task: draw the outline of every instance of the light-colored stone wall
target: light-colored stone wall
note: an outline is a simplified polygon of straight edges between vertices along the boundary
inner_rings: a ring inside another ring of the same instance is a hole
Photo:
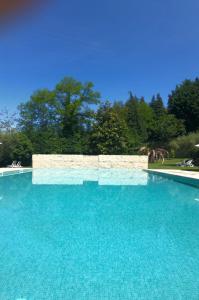
[[[125,168],[148,169],[148,156],[124,155],[101,155],[97,156],[77,155],[43,155],[37,154],[39,155],[33,155],[32,160],[33,168]]]

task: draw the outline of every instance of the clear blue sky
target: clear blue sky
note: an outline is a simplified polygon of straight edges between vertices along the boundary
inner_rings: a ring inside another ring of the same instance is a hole
[[[88,0],[76,0],[71,1],[61,0],[48,0],[46,3],[32,13],[27,13],[17,21],[11,22],[7,28],[0,32],[0,108],[5,107],[14,110],[19,103],[27,100],[33,91],[43,87],[52,88],[60,79],[66,75],[72,76],[83,81],[93,80],[97,90],[101,91],[103,99],[118,100],[126,100],[129,90],[140,96],[144,96],[146,100],[150,100],[151,96],[157,92],[161,93],[165,102],[170,91],[185,78],[194,78],[199,75],[199,0],[102,0],[98,1]]]

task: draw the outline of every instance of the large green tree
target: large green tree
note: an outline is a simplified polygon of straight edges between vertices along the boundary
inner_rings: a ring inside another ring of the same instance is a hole
[[[42,89],[35,92],[33,94],[30,98],[30,100],[24,103],[20,104],[18,108],[20,115],[18,124],[21,130],[25,132],[31,136],[36,131],[40,131],[40,130],[44,131],[50,129],[57,130],[58,116],[56,106],[55,95],[54,91],[50,91],[46,89]]]
[[[169,97],[168,108],[169,113],[173,114],[179,119],[185,120],[184,121],[184,122],[187,132],[190,132],[195,131],[199,129],[199,79],[197,78],[194,80],[186,80],[181,84],[176,86],[175,90],[173,91]]]
[[[99,103],[100,95],[98,92],[94,91],[94,86],[92,82],[82,83],[74,79],[69,77],[65,77],[60,83],[58,83],[55,89],[57,110],[58,114],[60,118],[60,123],[62,130],[63,136],[67,138],[72,136],[78,132],[84,131],[85,128],[90,125],[90,122],[93,112],[90,107],[90,105],[97,104]]]
[[[111,108],[110,104],[106,104],[100,108],[97,113],[96,118],[96,122],[93,128],[91,136],[91,141],[90,145],[93,153],[98,154],[124,154],[128,153],[129,142],[128,139],[128,129],[126,124],[124,120],[120,118],[118,114]]]
[[[149,104],[145,102],[144,98],[141,98],[139,102],[138,108],[138,112],[140,119],[143,124],[143,128],[144,127],[146,131],[144,131],[145,135],[144,138],[146,139],[143,141],[147,141],[149,137],[149,134],[153,125],[155,117],[152,109]]]
[[[155,119],[149,135],[149,143],[154,146],[161,146],[167,148],[168,148],[168,144],[170,140],[174,138],[182,135],[185,134],[185,129],[184,125],[182,121],[177,119],[174,115],[169,114],[165,114],[163,115],[157,119]]]
[[[19,129],[30,138],[33,144],[34,150],[37,153],[77,153],[86,152],[85,140],[88,140],[87,133],[90,129],[94,114],[93,109],[90,108],[99,102],[100,94],[94,90],[92,82],[82,83],[70,77],[66,77],[60,82],[56,86],[52,91],[45,89],[35,92],[31,97],[29,101],[20,105],[19,108],[20,115],[19,122]]]
[[[150,107],[151,107],[156,117],[156,118],[160,118],[162,116],[166,113],[166,108],[165,110],[164,104],[162,98],[159,93],[157,95],[152,97],[152,99],[150,103]]]
[[[140,100],[135,95],[134,97],[130,91],[130,97],[128,101],[127,101],[125,105],[126,113],[126,119],[127,125],[131,133],[131,134],[137,142],[138,144],[147,140],[147,126],[145,121],[143,118],[142,109],[144,109],[144,105],[142,102],[142,107],[141,109]]]

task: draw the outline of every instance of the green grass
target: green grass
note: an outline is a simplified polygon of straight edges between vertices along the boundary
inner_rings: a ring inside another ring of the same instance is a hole
[[[182,167],[176,166],[176,164],[183,161],[185,159],[181,158],[179,159],[176,158],[172,159],[165,159],[165,161],[163,165],[161,162],[151,163],[149,163],[149,169],[174,169],[178,170],[195,171],[199,171],[199,167]]]

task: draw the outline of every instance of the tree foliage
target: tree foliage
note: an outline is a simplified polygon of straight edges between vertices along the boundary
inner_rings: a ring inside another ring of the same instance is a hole
[[[173,114],[179,119],[184,120],[184,122],[187,132],[191,132],[195,131],[199,129],[199,80],[197,77],[194,81],[190,80],[186,80],[181,84],[176,86],[176,88],[171,94],[169,97],[168,106],[169,113]]]
[[[90,116],[92,115],[92,111],[89,106],[93,104],[98,104],[100,96],[100,94],[93,89],[94,85],[90,82],[84,84],[74,79],[69,77],[65,77],[60,83],[58,83],[55,89],[55,95],[57,112],[62,130],[62,135],[67,138],[72,136],[78,132],[82,132],[86,127],[90,125]]]
[[[6,166],[10,164],[13,160],[20,161],[25,166],[31,165],[31,162],[33,151],[32,143],[31,142],[26,135],[16,132],[14,132],[10,134],[6,133],[1,133],[0,136],[1,141],[0,150],[0,162],[1,166]]]
[[[156,94],[150,102],[141,97],[140,98],[130,92],[127,101],[117,101],[113,103],[107,103],[100,99],[100,94],[96,91],[92,82],[83,83],[70,77],[64,77],[52,90],[46,89],[41,89],[33,93],[29,100],[19,105],[18,121],[15,114],[10,114],[5,110],[0,113],[0,140],[3,144],[0,147],[0,163],[3,165],[9,164],[14,160],[20,160],[25,165],[31,165],[31,153],[62,154],[132,154],[137,153],[138,149],[144,146],[154,149],[163,147],[170,150],[177,155],[182,155],[180,148],[188,149],[197,141],[190,135],[186,136],[186,132],[199,130],[199,80],[192,81],[186,80],[173,91],[169,97],[168,109],[165,105],[160,94]],[[187,146],[181,142],[187,139],[192,140],[191,145],[187,141]]]
[[[91,134],[91,147],[95,154],[126,154],[128,151],[128,129],[126,124],[124,120],[117,115],[115,111],[111,108],[108,103],[100,108],[96,116],[96,122],[93,127],[93,130]]]
[[[170,140],[174,138],[182,135],[185,134],[185,129],[182,121],[175,118],[175,116],[170,114],[166,114],[159,117],[160,118],[154,120],[153,125],[150,130],[151,130],[150,135],[150,143],[157,146],[168,147],[168,144]]]
[[[175,156],[184,158],[188,158],[193,156],[193,155],[197,150],[199,148],[195,147],[195,145],[199,144],[199,132],[194,132],[196,133],[190,133],[187,135],[180,136],[170,141],[170,150],[173,154]]]
[[[151,107],[156,117],[159,118],[163,116],[166,112],[162,98],[159,93],[157,95],[152,97],[152,99],[150,103],[150,107]]]
[[[125,105],[126,113],[126,121],[129,129],[137,144],[144,142],[147,140],[147,126],[145,117],[142,116],[145,115],[144,111],[144,101],[139,99],[130,92],[130,97],[128,101],[127,101]],[[147,118],[147,113],[146,116]]]
[[[65,77],[62,81],[58,83],[52,91],[45,89],[35,92],[31,97],[29,101],[20,105],[19,108],[20,115],[19,122],[19,129],[25,134],[29,136],[33,144],[36,153],[80,153],[85,151],[85,141],[87,134],[92,122],[94,112],[91,108],[91,105],[95,105],[99,102],[100,94],[94,90],[94,85],[90,82],[84,84],[69,77]]]

